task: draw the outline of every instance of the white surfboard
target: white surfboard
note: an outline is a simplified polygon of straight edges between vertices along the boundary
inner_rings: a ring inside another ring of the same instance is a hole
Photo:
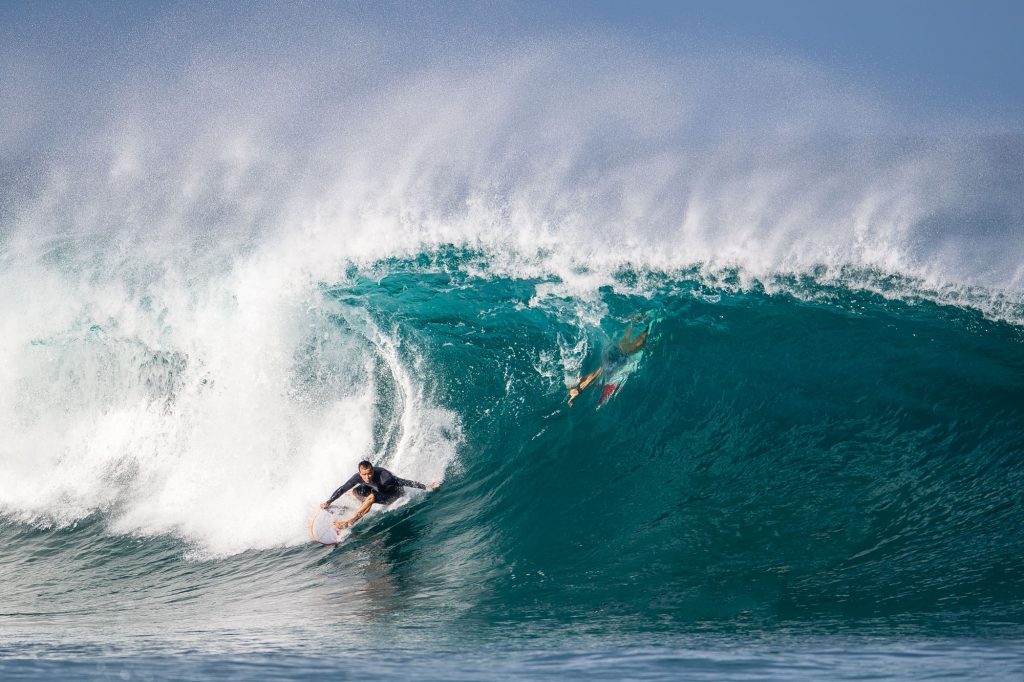
[[[337,500],[326,510],[318,508],[311,521],[310,532],[313,540],[321,545],[332,546],[340,544],[351,534],[351,528],[340,530],[334,527],[333,522],[337,520],[345,520],[351,517],[363,503],[347,494]],[[368,513],[368,515],[378,513],[399,507],[407,501],[407,496],[403,495],[396,501],[387,505],[375,504]]]
[[[330,546],[336,545],[343,541],[350,533],[350,529],[340,530],[334,527],[333,522],[340,519],[341,517],[323,509],[317,509],[311,522],[310,531],[313,540],[321,545]]]
[[[348,519],[355,512],[359,505],[354,499],[345,494],[325,510],[318,508],[311,521],[310,532],[313,540],[321,545],[334,546],[344,541],[351,533],[350,529],[339,530],[333,525],[334,521]]]

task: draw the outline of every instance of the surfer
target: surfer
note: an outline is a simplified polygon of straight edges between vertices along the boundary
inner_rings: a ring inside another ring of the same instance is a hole
[[[574,386],[569,389],[568,406],[572,406],[574,400],[595,380],[604,373],[609,375],[624,364],[629,356],[643,348],[650,328],[646,327],[634,337],[632,333],[632,324],[626,329],[622,338],[614,344],[605,349],[600,366],[582,379]]]
[[[332,494],[328,500],[320,505],[320,509],[327,509],[329,505],[342,495],[350,491],[352,495],[363,503],[350,519],[332,522],[336,528],[343,529],[351,526],[369,511],[374,503],[388,504],[399,498],[403,493],[402,487],[412,487],[427,490],[435,490],[440,484],[434,481],[428,486],[419,482],[399,478],[384,468],[375,468],[369,461],[365,460],[358,464],[358,471]]]

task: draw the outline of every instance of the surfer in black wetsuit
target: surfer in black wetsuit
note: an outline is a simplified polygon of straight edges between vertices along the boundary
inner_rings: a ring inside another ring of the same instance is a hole
[[[583,378],[574,386],[569,389],[568,405],[571,407],[574,400],[596,379],[603,373],[612,373],[625,362],[627,357],[643,348],[647,338],[649,327],[646,327],[634,337],[632,333],[632,324],[626,329],[622,338],[613,345],[606,349],[602,356],[601,366]]]
[[[369,461],[364,460],[358,464],[358,472],[335,491],[320,507],[326,510],[330,504],[342,495],[351,490],[351,495],[364,502],[352,517],[344,521],[333,521],[334,525],[340,529],[348,528],[368,512],[374,503],[388,504],[399,498],[403,494],[402,487],[412,487],[427,490],[436,489],[439,484],[433,481],[429,486],[418,482],[399,478],[386,469],[380,468],[375,469]]]

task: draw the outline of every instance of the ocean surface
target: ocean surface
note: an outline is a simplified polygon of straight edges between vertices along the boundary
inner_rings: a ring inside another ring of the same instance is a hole
[[[489,272],[485,256],[451,247],[349,271],[318,287],[275,378],[256,360],[243,373],[262,395],[239,407],[239,376],[185,353],[151,348],[110,326],[86,322],[60,336],[35,339],[19,351],[23,386],[7,408],[19,419],[22,449],[6,448],[0,564],[3,677],[240,677],[266,679],[369,672],[409,679],[647,678],[756,679],[1019,678],[1024,671],[1024,461],[1024,332],[1018,325],[906,293],[893,278],[877,291],[807,278],[739,287],[732,274],[621,272],[590,297],[574,297],[554,278],[516,278]],[[313,509],[366,457],[407,477],[444,482],[435,493],[410,492],[407,503],[366,517],[343,545],[328,549],[309,542],[307,523]],[[597,409],[597,390],[588,390],[569,409],[566,388],[641,314],[656,319],[640,366],[614,398]]]
[[[215,7],[106,24],[99,6],[61,23],[62,10],[11,29],[0,74],[10,85],[0,143],[0,679],[552,679],[835,680],[1024,679],[1024,137],[1018,129],[931,118],[807,63],[753,52],[688,55],[601,33],[522,36],[498,18],[490,33],[455,20],[396,26],[357,6],[343,22],[324,6],[280,20],[256,9],[239,18]],[[442,484],[364,518],[339,547],[310,542],[311,515],[364,458],[405,478]],[[643,358],[612,399],[599,406],[600,380],[569,407],[566,393],[619,338],[650,326]]]

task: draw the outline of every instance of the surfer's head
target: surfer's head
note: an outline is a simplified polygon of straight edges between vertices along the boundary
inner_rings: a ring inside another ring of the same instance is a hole
[[[358,468],[360,476],[364,483],[370,483],[374,472],[372,464],[368,460],[364,460],[359,463]]]

